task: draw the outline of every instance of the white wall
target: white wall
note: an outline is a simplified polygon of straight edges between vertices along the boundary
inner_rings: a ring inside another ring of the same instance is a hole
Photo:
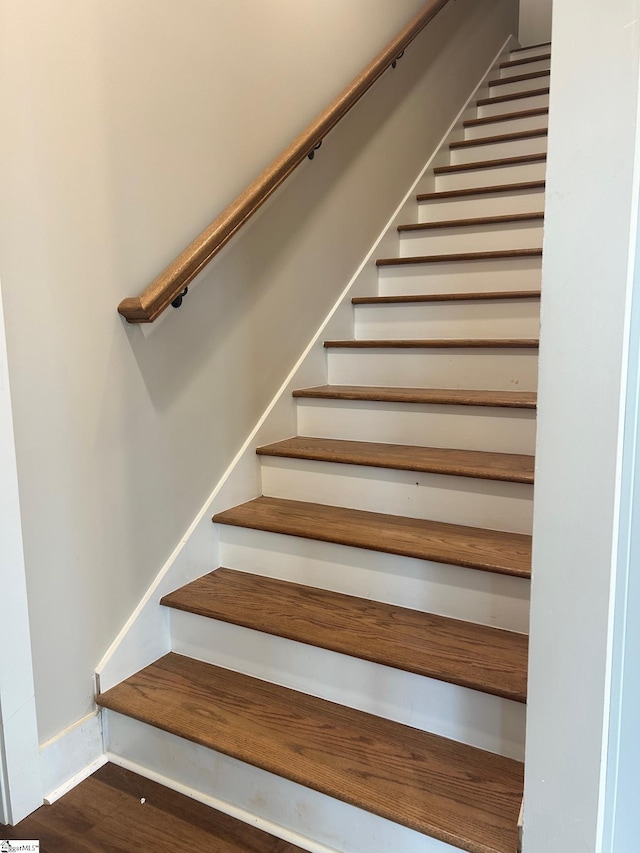
[[[552,18],[552,8],[553,0],[520,0],[520,13],[519,36],[520,45],[524,46],[547,43],[551,40]]]
[[[637,142],[640,32],[635,0],[604,4],[597,0],[556,0],[554,5],[552,79],[543,280],[529,694],[525,800],[525,853],[600,852],[606,816],[605,789],[615,619],[624,618],[625,598],[615,610],[615,590],[629,579],[620,516],[629,515],[630,488],[623,488],[623,457],[630,312],[635,270],[637,205],[640,188],[640,154]],[[632,829],[637,850],[637,825]]]
[[[420,0],[324,0],[255,2],[251,0],[58,0],[5,0],[0,6],[0,115],[3,194],[0,200],[0,259],[15,420],[40,736],[45,741],[92,710],[94,667],[197,512],[507,34],[516,27],[516,0],[460,0],[449,5],[421,40],[326,141],[320,153],[215,262],[179,312],[173,312],[149,335],[122,322],[115,309],[122,296],[136,294],[366,63],[422,4]]]

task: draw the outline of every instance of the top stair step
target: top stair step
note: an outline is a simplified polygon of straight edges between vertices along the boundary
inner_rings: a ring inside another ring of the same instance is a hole
[[[102,706],[313,789],[472,853],[514,853],[517,845],[517,822],[523,788],[522,763],[385,719],[171,653],[97,698]]]
[[[221,568],[164,597],[161,602],[165,606],[325,649],[520,702],[526,702],[527,654],[528,641],[525,635],[334,592],[243,572]]]
[[[551,42],[547,42],[545,43],[541,43],[518,48],[512,50],[510,54],[521,54],[525,52],[545,48],[551,48]]]
[[[529,578],[531,574],[531,537],[524,534],[502,532],[413,518],[279,498],[261,497],[217,514],[212,518],[215,523],[225,524],[355,547],[519,577]]]

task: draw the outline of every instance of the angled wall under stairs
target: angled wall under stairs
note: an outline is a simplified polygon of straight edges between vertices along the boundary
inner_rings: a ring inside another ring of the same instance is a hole
[[[475,853],[516,853],[523,778],[539,306],[549,72],[549,48],[533,48],[503,56],[462,127],[451,136],[415,201],[416,218],[398,228],[397,252],[378,259],[378,290],[353,299],[353,337],[326,341],[327,383],[294,390],[298,432],[258,448],[263,495],[215,514],[221,541],[221,565],[212,573],[162,598],[171,620],[172,652],[97,698],[106,712],[109,757],[261,825],[311,851],[381,853],[392,845],[403,853],[440,853],[457,848]]]

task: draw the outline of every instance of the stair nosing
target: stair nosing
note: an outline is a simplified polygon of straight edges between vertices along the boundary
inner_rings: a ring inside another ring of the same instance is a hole
[[[534,139],[548,136],[548,128],[537,128],[528,130],[471,139],[469,140],[460,140],[449,145],[449,148],[454,151],[463,150],[475,147],[521,141],[529,139]]]
[[[536,181],[532,181],[481,187],[476,187],[452,190],[447,190],[428,193],[421,193],[416,196],[418,203],[423,203],[431,201],[436,201],[444,199],[463,198],[468,195],[506,194],[531,190],[536,191],[546,189],[546,183],[543,179]]]
[[[526,683],[518,687],[512,683],[517,670],[510,669],[512,684],[508,687],[497,683],[493,664],[483,652],[483,642],[497,641],[506,654],[516,646],[526,646],[526,635],[324,589],[222,567],[161,598],[161,605],[329,651],[521,703],[526,703]],[[453,629],[478,644],[477,662],[483,673],[468,674],[445,660],[441,652],[451,645],[447,635]],[[375,642],[354,642],[358,637],[351,628],[358,623],[370,634],[372,620],[377,623]],[[260,606],[242,606],[249,599]],[[277,602],[278,613],[274,613],[272,602]],[[418,635],[422,648],[416,650]]]
[[[503,260],[529,258],[542,258],[542,248],[537,249],[523,249],[501,250],[484,252],[458,253],[423,256],[388,258],[379,259],[375,262],[378,267],[413,265],[436,263],[471,262],[489,260]]]
[[[511,166],[526,165],[532,163],[545,162],[547,158],[546,153],[535,153],[518,156],[494,159],[483,161],[477,161],[470,163],[458,164],[436,167],[433,171],[436,176],[441,175],[453,174],[459,172],[477,171],[494,168],[501,168]]]
[[[527,110],[505,113],[493,116],[488,116],[472,119],[468,119],[463,122],[463,128],[482,126],[495,123],[521,120],[527,118],[534,118],[544,116],[549,114],[549,107],[540,107]]]
[[[361,711],[171,652],[97,698],[99,705],[314,790],[473,853],[509,853],[515,841],[517,814],[523,783],[522,763]],[[451,817],[451,807],[482,818],[462,821]],[[368,757],[373,743],[377,745],[375,769]],[[398,796],[399,786],[405,788],[407,800]],[[240,730],[254,732],[251,737],[239,737]],[[348,761],[343,758],[347,745],[351,753]],[[440,794],[433,791],[438,778]],[[325,748],[318,749],[320,736]]]
[[[534,410],[537,408],[537,396],[535,392],[463,391],[456,389],[443,389],[405,388],[393,386],[373,386],[323,385],[293,390],[293,398],[298,399],[328,400],[352,402],[393,403],[405,405],[424,405],[467,406],[485,408],[500,408]],[[421,399],[407,399],[422,397],[427,391],[430,396]],[[501,403],[491,397],[496,395],[500,397]]]
[[[324,342],[324,347],[328,349],[443,349],[537,349],[539,345],[538,338],[508,339],[495,338],[491,339],[465,339],[451,338],[443,339],[433,338],[431,339],[356,339],[328,340]]]
[[[503,95],[485,97],[476,101],[476,106],[490,106],[497,103],[504,103],[513,100],[522,100],[531,97],[545,96],[550,94],[550,87],[543,87],[543,88],[532,90],[526,90],[516,93],[511,93]]]
[[[263,496],[247,503],[244,507],[258,503],[262,506],[287,508],[287,525],[271,520],[270,524],[251,522],[237,516],[238,507],[218,513],[213,516],[213,522],[223,524],[308,539],[428,561],[527,579],[531,577],[530,560],[525,568],[502,561],[479,559],[477,547],[471,555],[459,553],[459,546],[439,550],[427,541],[427,532],[438,531],[440,536],[447,534],[455,539],[456,534],[462,537],[484,537],[491,535],[522,545],[527,542],[530,549],[531,537],[524,534],[517,534],[471,527],[351,509]],[[384,543],[373,541],[370,536],[361,542],[353,532],[354,522],[372,521],[378,530],[386,526],[387,531],[421,526],[420,549],[393,540],[386,534]],[[349,520],[351,528],[349,537],[336,531],[335,525],[329,530],[322,528],[307,528],[305,533],[292,532],[290,514],[301,507],[314,514],[314,520],[329,512]]]
[[[532,72],[528,74],[516,75],[512,77],[499,78],[495,78],[489,81],[487,85],[491,88],[507,85],[511,83],[518,83],[540,78],[550,76],[550,70],[540,70],[542,71]]]
[[[551,60],[551,53],[544,53],[533,57],[528,57],[521,59],[511,60],[507,60],[499,64],[500,69],[504,68],[515,67],[520,65],[532,64],[536,62]]]
[[[541,289],[530,289],[532,290],[502,291],[486,291],[416,294],[393,296],[353,297],[351,301],[353,305],[397,305],[411,303],[431,303],[457,301],[511,300],[516,299],[539,299],[541,295]]]
[[[535,211],[533,212],[478,217],[465,219],[445,220],[434,221],[423,223],[414,223],[401,225],[396,229],[401,233],[406,233],[449,228],[470,228],[488,225],[513,224],[529,222],[537,222],[544,219],[544,212]]]

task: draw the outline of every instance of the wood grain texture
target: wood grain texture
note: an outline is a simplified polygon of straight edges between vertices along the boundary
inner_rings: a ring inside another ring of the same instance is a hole
[[[546,61],[551,59],[551,55],[548,51],[532,57],[515,59],[502,62],[499,66],[501,68],[509,68],[531,64],[541,61]]]
[[[358,658],[520,702],[526,702],[528,641],[525,635],[293,583],[221,568],[164,597],[161,603],[166,606]]]
[[[550,94],[550,87],[543,87],[533,90],[528,90],[521,92],[482,98],[476,101],[477,106],[481,106],[490,105],[498,103],[504,103],[515,100],[521,100],[533,97],[544,96]]]
[[[533,129],[503,134],[468,140],[463,140],[451,143],[449,147],[452,150],[464,149],[474,147],[479,147],[490,144],[496,144],[504,142],[511,142],[548,136],[548,128]]]
[[[531,537],[523,534],[508,533],[426,520],[269,497],[261,497],[217,514],[213,518],[213,522],[334,543],[415,558],[526,578],[531,577]]]
[[[427,447],[360,441],[305,437],[295,437],[257,448],[258,455],[279,458],[288,458],[428,473],[529,484],[534,481],[534,457],[526,455]]]
[[[134,851],[160,853],[183,853],[187,851],[210,851],[214,853],[305,853],[301,848],[272,836],[194,800],[113,764],[107,764],[51,806],[44,806],[14,827],[0,826],[0,838],[10,840],[39,839],[41,853],[130,853]]]
[[[284,688],[171,653],[98,698],[99,704],[278,775],[474,853],[515,853],[517,842],[517,821],[523,785],[523,772],[521,763]]]
[[[537,392],[526,392],[417,388],[377,386],[325,385],[294,390],[293,396],[298,398],[416,404],[429,405],[452,405],[536,409],[537,405]]]
[[[482,252],[456,253],[422,256],[385,258],[376,260],[377,267],[399,266],[436,263],[467,262],[501,260],[524,258],[542,258],[542,249],[513,249]]]
[[[489,116],[466,120],[462,123],[465,128],[489,125],[499,122],[529,118],[548,116],[549,111],[548,107],[539,108],[506,113],[495,116]]]
[[[468,163],[437,167],[432,171],[437,175],[486,169],[528,164],[546,161],[546,153],[530,154]]]
[[[132,323],[153,322],[216,255],[338,123],[382,75],[398,57],[447,4],[450,0],[428,0],[420,11],[409,23],[372,61],[326,109],[321,112],[312,122],[156,279],[138,296],[125,298],[118,307],[119,313]]]
[[[545,190],[545,181],[541,180],[489,186],[459,189],[418,194],[416,197],[418,202],[422,202],[435,201],[445,199],[464,198],[470,196],[474,196],[492,194],[509,194],[521,191],[538,190]]]
[[[538,348],[539,344],[538,339],[425,339],[413,340],[409,339],[393,340],[359,340],[337,340],[324,342],[325,348],[367,349],[466,349],[470,348],[479,349],[489,348],[494,349],[509,349],[516,348],[523,349]]]
[[[529,223],[538,223],[544,221],[544,212],[531,212],[529,213],[522,213],[480,217],[452,220],[445,220],[423,223],[414,223],[397,226],[400,233],[420,232],[447,228],[478,227],[490,225]]]
[[[488,85],[491,87],[497,87],[513,83],[526,81],[550,76],[550,71],[548,70],[525,73],[503,78],[496,78],[489,81]]]
[[[413,294],[394,296],[357,297],[351,299],[353,305],[391,305],[433,303],[454,301],[507,301],[523,299],[539,299],[541,295],[541,289],[519,291],[499,291],[455,292],[436,294]]]

